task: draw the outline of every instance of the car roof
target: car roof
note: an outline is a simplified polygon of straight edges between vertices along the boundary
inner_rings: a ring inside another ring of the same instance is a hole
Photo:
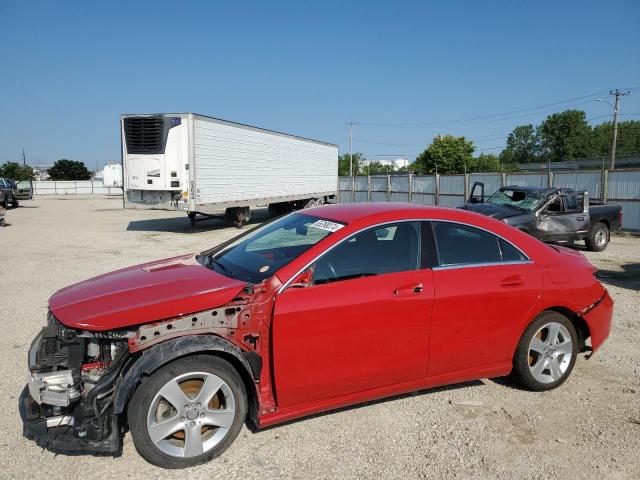
[[[324,218],[337,221],[343,223],[352,223],[369,217],[392,212],[403,213],[414,212],[420,217],[428,215],[429,212],[440,208],[436,207],[398,202],[372,202],[370,203],[355,203],[333,204],[302,211],[299,213],[307,213],[320,216]]]

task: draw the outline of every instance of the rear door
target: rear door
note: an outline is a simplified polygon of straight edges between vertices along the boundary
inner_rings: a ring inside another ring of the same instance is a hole
[[[433,230],[438,252],[438,266],[434,268],[433,280],[435,287],[434,305],[430,344],[430,360],[429,375],[434,376],[491,366],[510,361],[515,344],[522,332],[523,321],[528,319],[542,289],[542,275],[537,266],[509,242],[487,231],[468,225],[452,222],[433,222]]]
[[[369,228],[349,237],[317,259],[311,266],[313,280],[311,286],[299,288],[291,286],[282,292],[276,299],[273,322],[273,351],[274,373],[279,407],[293,406],[419,379],[427,376],[429,326],[433,297],[432,270],[421,267],[422,227],[421,222],[396,222]]]

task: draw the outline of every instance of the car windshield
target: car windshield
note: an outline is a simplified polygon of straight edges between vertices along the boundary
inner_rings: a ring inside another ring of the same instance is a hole
[[[276,271],[331,234],[344,226],[345,224],[315,216],[300,213],[296,213],[284,217],[267,224],[244,235],[220,250],[207,254],[206,252],[199,256],[199,261],[209,268],[225,276],[255,284],[271,276]]]
[[[508,206],[527,211],[534,211],[544,200],[544,198],[541,191],[524,190],[504,188],[495,192],[486,202],[491,203]]]

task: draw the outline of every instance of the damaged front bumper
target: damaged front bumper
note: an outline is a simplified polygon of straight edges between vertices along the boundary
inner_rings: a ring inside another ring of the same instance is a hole
[[[85,429],[78,430],[76,420],[79,412],[72,411],[68,414],[57,415],[44,405],[38,405],[30,394],[26,385],[19,398],[19,409],[23,424],[23,435],[27,438],[36,442],[38,446],[56,453],[70,454],[119,455],[122,449],[122,441],[116,416],[110,415],[110,433],[101,439],[86,438]]]
[[[19,398],[19,409],[23,424],[23,435],[42,447],[57,453],[76,454],[119,455],[122,447],[122,435],[117,416],[113,414],[113,395],[116,390],[119,374],[129,357],[125,337],[99,335],[64,327],[50,315],[48,325],[40,332],[31,345],[28,356],[29,371],[28,381]]]

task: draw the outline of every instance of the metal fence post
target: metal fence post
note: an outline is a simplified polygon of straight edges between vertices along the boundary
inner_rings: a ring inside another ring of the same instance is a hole
[[[500,187],[504,187],[506,184],[506,173],[502,172],[501,175],[501,181],[500,179],[501,184]]]
[[[409,173],[408,178],[408,189],[409,191],[408,200],[410,203],[414,203],[413,199],[414,181],[414,177],[412,173]]]
[[[552,187],[553,183],[553,172],[549,170],[547,174],[547,186],[548,188]]]
[[[440,184],[440,178],[439,174],[435,174],[434,177],[435,197],[435,205],[439,205],[439,197],[440,187],[439,182]]]
[[[371,178],[370,174],[368,174],[367,179],[367,202],[370,203],[371,201]]]
[[[608,178],[609,170],[604,170],[602,173],[601,200],[601,201],[604,205],[607,202],[608,198]]]
[[[352,176],[351,179],[351,197],[350,201],[353,202],[355,202],[355,176]]]
[[[391,185],[390,178],[391,178],[390,174],[387,174],[387,191],[386,200],[387,202],[391,201]]]
[[[469,175],[467,172],[465,175],[464,173],[463,192],[463,198],[465,203],[468,197],[469,185]]]

